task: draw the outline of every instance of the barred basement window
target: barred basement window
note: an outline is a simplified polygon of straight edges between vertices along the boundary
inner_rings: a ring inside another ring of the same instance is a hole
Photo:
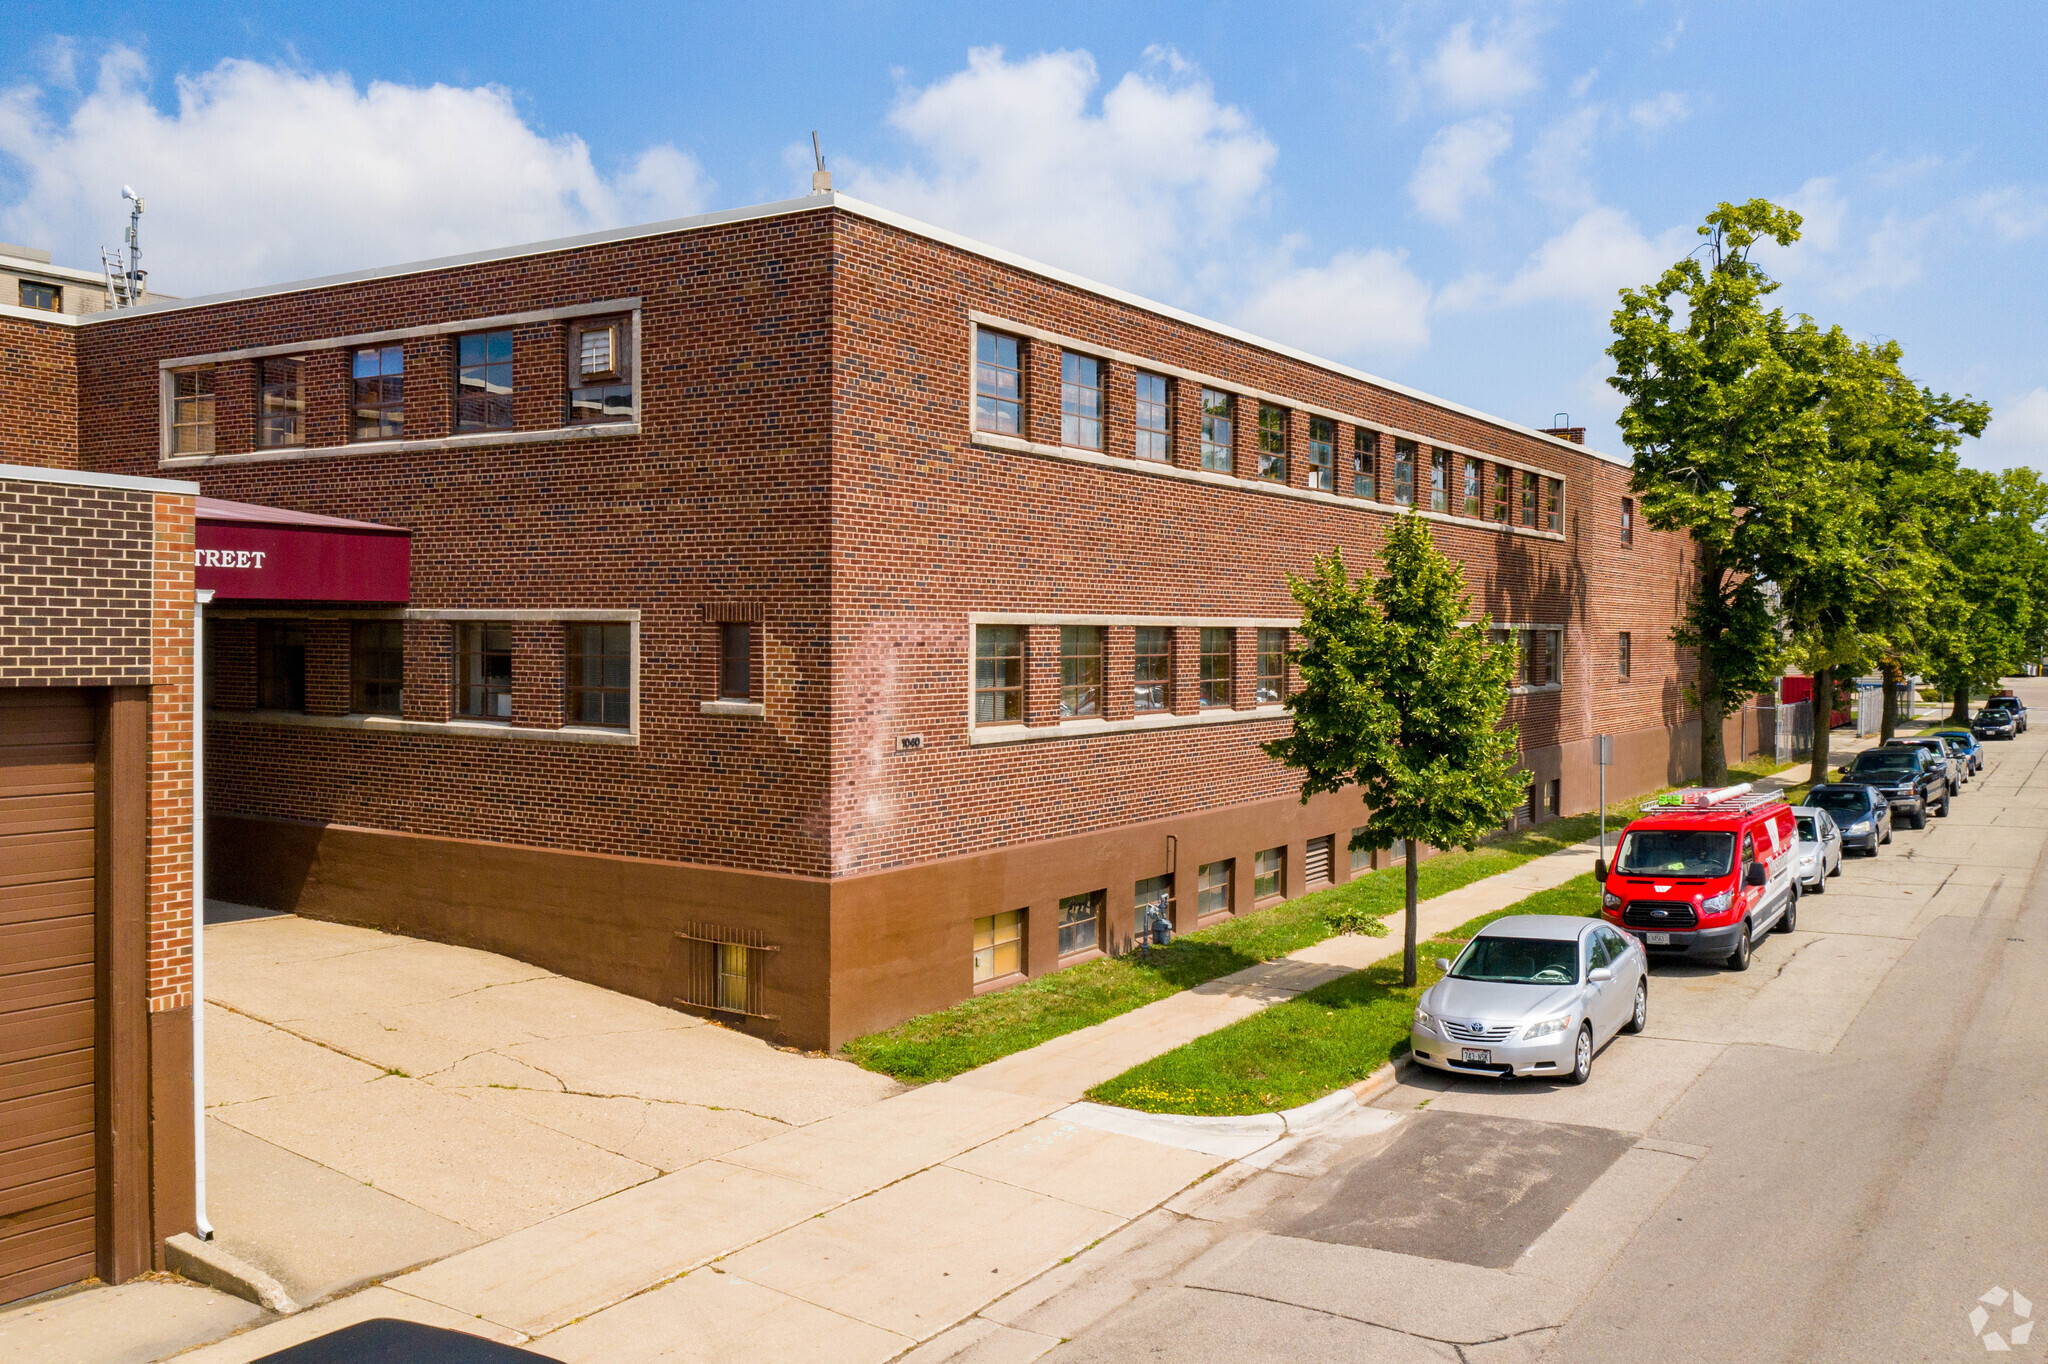
[[[351,709],[353,713],[395,715],[402,714],[404,627],[401,621],[358,621],[351,625]]]
[[[1479,460],[1468,458],[1464,462],[1464,480],[1462,494],[1462,512],[1466,517],[1476,519],[1482,515],[1482,466]]]
[[[1170,630],[1164,627],[1137,627],[1134,634],[1133,679],[1133,708],[1138,713],[1166,711],[1171,704]]]
[[[630,725],[631,712],[631,625],[626,623],[578,624],[569,625],[566,640],[565,715],[566,724],[624,728]]]
[[[674,934],[684,947],[683,992],[673,1001],[678,1005],[771,1020],[778,1016],[765,1011],[762,983],[768,956],[781,950],[778,944],[770,944],[760,931],[692,923]]]
[[[1255,903],[1279,897],[1284,893],[1284,873],[1286,848],[1280,847],[1257,852],[1254,861],[1254,884],[1253,895]]]
[[[1023,434],[1020,343],[1016,337],[979,329],[976,333],[976,401],[975,426],[977,430],[1015,436]]]
[[[1065,351],[1062,355],[1062,445],[1100,451],[1102,443],[1101,364],[1095,358]]]
[[[1198,869],[1198,894],[1197,913],[1199,918],[1231,911],[1234,859],[1226,859],[1217,862],[1201,865]]]
[[[1414,441],[1396,437],[1393,465],[1393,503],[1402,506],[1413,506],[1415,501],[1415,467],[1418,450]]]
[[[353,439],[359,441],[398,439],[404,435],[404,362],[402,345],[356,350],[352,360]]]
[[[513,333],[510,329],[461,336],[458,340],[458,362],[456,427],[458,431],[510,430],[513,426]]]
[[[257,682],[257,706],[264,710],[303,712],[305,708],[306,678],[306,637],[304,623],[297,621],[261,620],[256,623]]]
[[[1312,417],[1309,423],[1309,487],[1329,492],[1334,489],[1335,424],[1326,418]]]
[[[1099,890],[1085,894],[1063,898],[1059,903],[1058,952],[1063,957],[1098,948],[1100,940],[1100,922],[1106,893]]]
[[[1287,436],[1288,414],[1284,409],[1261,403],[1258,415],[1259,424],[1258,435],[1259,441],[1258,476],[1261,480],[1285,483],[1288,477],[1288,441]]]
[[[1023,642],[1021,626],[987,625],[976,628],[975,687],[975,720],[977,724],[1014,723],[1023,719]]]
[[[1203,627],[1200,632],[1199,678],[1201,705],[1205,707],[1227,707],[1233,704],[1234,632],[1228,628]]]
[[[575,424],[632,420],[634,413],[632,322],[629,316],[581,321],[571,326],[569,347],[570,381],[568,421]]]
[[[282,448],[299,446],[304,443],[301,361],[296,357],[268,357],[258,363],[258,405],[256,443],[259,448]]]
[[[1166,377],[1139,371],[1134,377],[1135,403],[1134,419],[1136,428],[1134,453],[1137,458],[1165,462],[1171,459],[1171,391]]]
[[[509,721],[512,715],[512,674],[513,626],[503,623],[462,623],[456,628],[455,713],[467,718]]]
[[[1024,911],[1010,911],[974,919],[973,929],[972,980],[976,985],[1021,973],[1024,968],[1023,945]]]
[[[1280,628],[1260,628],[1257,633],[1256,683],[1255,700],[1259,705],[1276,704],[1284,700],[1285,684],[1285,661],[1288,631]]]
[[[1378,449],[1378,432],[1355,427],[1352,460],[1352,494],[1367,499],[1376,499],[1378,495],[1376,472]]]
[[[1103,667],[1103,630],[1095,626],[1063,626],[1061,630],[1061,683],[1060,716],[1067,719],[1100,715]]]
[[[1233,400],[1230,395],[1205,387],[1201,393],[1201,465],[1205,470],[1227,474],[1233,472]]]
[[[171,375],[172,441],[171,450],[174,455],[200,455],[213,453],[215,448],[214,372],[210,366],[172,371]]]

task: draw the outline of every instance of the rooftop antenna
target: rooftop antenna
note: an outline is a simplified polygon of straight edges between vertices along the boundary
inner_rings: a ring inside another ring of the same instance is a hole
[[[832,191],[832,183],[831,176],[822,154],[818,134],[814,129],[812,136],[815,165],[812,181],[812,194],[828,193]]]
[[[120,249],[102,247],[102,257],[110,306],[116,309],[138,306],[146,294],[146,273],[140,266],[139,222],[144,210],[144,199],[129,186],[123,185],[122,198],[133,203],[125,236],[127,255],[125,265]]]

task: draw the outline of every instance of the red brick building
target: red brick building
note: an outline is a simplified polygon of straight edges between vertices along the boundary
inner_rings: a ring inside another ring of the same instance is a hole
[[[1622,461],[828,194],[678,222],[90,317],[70,327],[77,421],[31,437],[90,471],[192,479],[211,497],[361,524],[336,536],[411,532],[403,596],[340,600],[294,588],[286,551],[201,552],[199,584],[223,587],[207,616],[209,894],[490,948],[651,999],[714,1011],[768,1036],[819,1047],[1129,942],[1137,904],[1156,901],[1183,928],[1352,874],[1348,835],[1367,818],[1354,797],[1297,801],[1298,781],[1258,750],[1285,725],[1286,573],[1333,546],[1366,569],[1390,517],[1414,507],[1466,570],[1477,608],[1523,636],[1526,671],[1514,702],[1535,819],[1593,805],[1592,736],[1616,735],[1615,795],[1696,771],[1698,741],[1670,634],[1690,560],[1684,541],[1634,526]]]

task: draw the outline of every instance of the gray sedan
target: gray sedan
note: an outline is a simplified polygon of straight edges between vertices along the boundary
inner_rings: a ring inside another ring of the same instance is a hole
[[[1485,925],[1453,962],[1438,960],[1446,976],[1422,995],[1415,1012],[1410,1041],[1414,1060],[1438,1069],[1464,1074],[1552,1076],[1584,1084],[1597,1051],[1618,1032],[1640,1032],[1647,1024],[1647,954],[1639,942],[1600,921],[1570,916],[1517,915]]]
[[[1793,809],[1797,824],[1797,875],[1803,890],[1815,894],[1825,893],[1827,879],[1840,873],[1844,842],[1843,834],[1827,810],[1803,805]]]

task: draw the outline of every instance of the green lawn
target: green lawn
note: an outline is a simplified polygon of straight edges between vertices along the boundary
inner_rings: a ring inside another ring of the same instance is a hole
[[[1154,1112],[1202,1115],[1231,1115],[1277,1111],[1310,1102],[1364,1077],[1406,1050],[1415,999],[1441,976],[1432,959],[1450,956],[1484,925],[1506,915],[1538,913],[1590,916],[1598,912],[1599,891],[1589,873],[1468,923],[1423,945],[1419,985],[1402,989],[1398,954],[1154,1058],[1090,1090],[1087,1097],[1102,1103]]]

